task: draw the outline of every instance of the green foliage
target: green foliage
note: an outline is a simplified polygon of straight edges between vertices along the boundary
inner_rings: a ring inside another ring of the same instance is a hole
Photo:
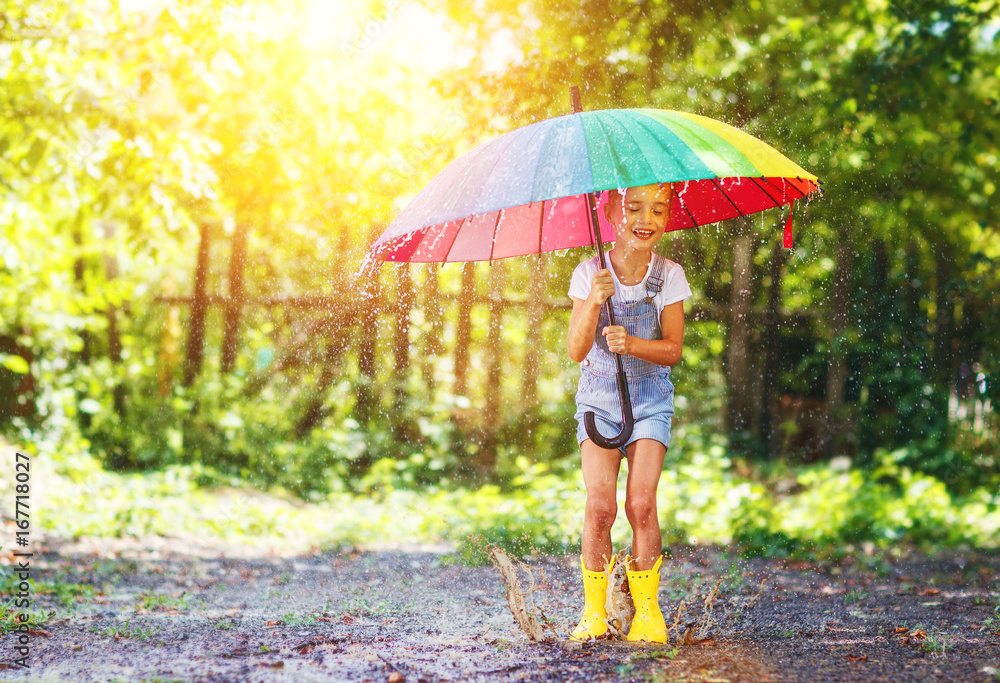
[[[282,499],[245,489],[198,486],[196,469],[178,464],[161,473],[125,475],[103,472],[94,460],[79,456],[55,462],[39,455],[34,463],[46,481],[51,497],[37,524],[63,536],[189,533],[269,546],[342,548],[383,543],[448,543],[456,549],[452,560],[473,565],[485,563],[484,545],[495,544],[520,558],[545,553],[577,553],[586,496],[580,472],[564,473],[521,457],[514,462],[520,473],[507,486],[412,488],[398,487],[394,468],[385,482],[369,479],[370,490],[363,493],[335,492],[313,503]],[[943,482],[902,465],[906,453],[880,451],[878,468],[856,468],[843,458],[830,464],[750,470],[744,462],[732,459],[724,439],[686,427],[675,431],[670,458],[661,477],[657,502],[666,545],[733,543],[743,555],[830,557],[856,553],[863,548],[891,549],[902,544],[925,548],[960,547],[995,548],[1000,534],[1000,500],[995,490],[977,489],[962,497],[951,495]],[[613,543],[620,549],[632,541],[622,511],[612,531]],[[150,608],[184,606],[163,596],[144,596]],[[618,501],[624,501],[624,471],[619,480]],[[98,508],[87,503],[96,498],[106,502]]]
[[[38,595],[53,594],[65,608],[70,608],[78,602],[92,598],[96,595],[95,589],[90,585],[57,581],[51,582],[39,582],[35,587],[35,593]]]
[[[825,198],[796,211],[796,243],[782,270],[780,363],[774,393],[825,399],[831,358],[841,353],[849,369],[833,454],[850,454],[854,468],[822,464],[789,472],[777,462],[758,477],[739,456],[748,453],[805,457],[785,445],[810,433],[800,419],[781,417],[777,450],[758,431],[722,438],[733,253],[726,226],[672,235],[660,248],[685,266],[694,291],[683,362],[674,370],[678,411],[661,506],[670,542],[734,539],[749,553],[799,554],[838,543],[991,543],[1000,475],[996,420],[959,419],[956,401],[1000,403],[1000,336],[997,332],[1000,249],[996,221],[1000,61],[996,2],[820,3],[813,0],[611,3],[599,14],[541,0],[438,4],[455,22],[454,43],[471,55],[466,66],[429,74],[384,48],[346,56],[309,37],[322,24],[301,1],[278,13],[269,3],[173,2],[170,9],[100,11],[89,3],[0,0],[0,52],[10,57],[0,88],[0,430],[30,452],[52,454],[60,494],[74,482],[108,503],[95,510],[55,495],[45,523],[68,533],[163,533],[177,526],[245,537],[281,533],[271,505],[287,493],[349,512],[333,521],[329,548],[377,539],[395,506],[412,506],[419,490],[445,522],[417,513],[403,528],[419,536],[458,540],[463,561],[476,561],[476,543],[496,543],[517,554],[575,548],[571,508],[581,497],[571,398],[576,372],[563,354],[566,310],[532,322],[521,308],[503,317],[501,394],[485,396],[489,310],[483,265],[477,272],[466,396],[454,393],[461,267],[410,268],[419,301],[409,312],[408,364],[399,370],[390,343],[401,319],[391,311],[350,318],[373,289],[402,302],[401,270],[356,276],[365,246],[408,196],[467,148],[509,128],[567,112],[566,84],[584,84],[586,107],[676,107],[718,117],[771,142],[827,181]],[[224,307],[209,306],[202,371],[185,383],[192,309],[162,300],[191,294],[201,225],[210,239],[207,292],[227,294],[234,233],[248,230],[239,344],[233,367],[223,373]],[[752,339],[759,348],[775,216],[762,216],[754,240]],[[852,255],[846,330],[835,340],[830,316],[838,244]],[[549,255],[542,297],[564,302],[569,272],[588,250]],[[537,403],[523,406],[519,371],[534,331],[540,353]],[[532,297],[533,267],[524,259],[506,264],[508,297]],[[250,303],[305,294],[337,295],[345,304],[330,310]],[[363,1],[337,11],[335,23],[365,25],[375,6]],[[247,483],[274,495],[234,494],[240,504],[206,492]],[[496,25],[509,26],[510,61],[498,68]],[[362,371],[361,345],[376,334],[370,376]],[[485,426],[487,400],[498,403],[497,423]],[[171,498],[197,500],[195,511],[184,511]]]

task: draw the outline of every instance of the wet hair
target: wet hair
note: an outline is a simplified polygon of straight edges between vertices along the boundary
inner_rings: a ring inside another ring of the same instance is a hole
[[[623,201],[625,193],[628,188],[616,188],[614,189],[608,190],[607,203],[611,203],[615,196],[621,197]],[[668,190],[667,199],[668,209],[671,203],[670,201],[674,192],[672,183],[661,182],[659,183],[654,183],[661,189],[665,188]]]

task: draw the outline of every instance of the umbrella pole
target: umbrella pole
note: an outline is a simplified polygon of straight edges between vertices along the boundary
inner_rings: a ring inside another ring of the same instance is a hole
[[[617,449],[626,444],[632,433],[634,425],[634,420],[627,380],[620,354],[614,353],[617,366],[617,381],[622,410],[623,428],[618,435],[609,439],[600,434],[597,428],[595,414],[591,411],[586,412],[584,418],[586,431],[589,437],[599,446],[606,449]],[[600,268],[605,270],[607,266],[603,245],[599,231],[599,225],[595,197],[595,193],[587,193],[587,200],[590,213],[590,226],[598,253]],[[608,317],[610,325],[615,326],[613,307],[610,298],[604,304]]]

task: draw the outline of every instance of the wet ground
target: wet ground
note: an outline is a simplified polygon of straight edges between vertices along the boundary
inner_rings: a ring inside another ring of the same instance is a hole
[[[970,553],[822,564],[738,560],[723,549],[675,549],[664,567],[659,600],[669,623],[678,623],[668,647],[635,647],[617,641],[573,645],[564,640],[579,614],[581,589],[577,557],[529,558],[535,582],[535,601],[556,631],[551,639],[533,644],[515,626],[498,572],[492,566],[466,567],[453,564],[444,550],[424,549],[341,552],[291,557],[257,557],[231,549],[197,548],[170,539],[153,542],[93,541],[80,544],[54,543],[36,551],[34,577],[47,592],[36,596],[34,606],[57,613],[30,637],[31,680],[108,681],[682,681],[721,682],[914,681],[1000,681],[1000,557]],[[25,679],[23,671],[7,667],[14,658],[15,635],[0,636],[0,679]],[[720,591],[706,612],[705,599],[720,580]]]

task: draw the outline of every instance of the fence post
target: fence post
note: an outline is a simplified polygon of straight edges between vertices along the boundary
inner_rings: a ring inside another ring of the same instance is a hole
[[[210,244],[210,232],[209,227],[206,223],[202,223],[199,230],[200,240],[195,272],[194,291],[191,306],[190,326],[186,356],[183,386],[190,386],[196,376],[200,371],[203,360],[205,321],[208,304],[206,289],[208,270],[208,260]]]
[[[500,261],[492,264],[489,279],[489,301],[490,317],[487,341],[487,373],[485,393],[484,426],[484,437],[480,450],[476,456],[476,468],[480,474],[488,474],[495,471],[497,457],[496,450],[501,405],[503,401],[501,383],[502,348],[502,327],[505,304],[504,296],[506,263]]]
[[[459,299],[454,369],[455,376],[454,395],[462,396],[467,395],[469,350],[471,339],[471,312],[475,289],[475,267],[473,263],[464,263],[462,271],[462,281]]]
[[[540,367],[541,341],[541,333],[545,315],[545,306],[547,294],[547,256],[540,253],[532,263],[528,291],[529,298],[527,313],[527,344],[522,385],[523,409],[533,408],[537,403],[537,386]]]
[[[405,413],[408,402],[407,380],[410,366],[409,351],[409,338],[410,316],[413,305],[413,289],[409,263],[404,263],[394,269],[396,277],[396,308],[397,312],[393,346],[394,362],[393,387],[393,428],[398,440],[405,440],[408,435],[410,421]]]
[[[362,296],[362,302],[359,314],[359,336],[358,363],[360,375],[356,395],[356,412],[358,423],[366,426],[373,416],[376,400],[374,389],[377,375],[376,360],[376,353],[379,328],[379,311],[382,304],[382,284],[381,280],[382,264],[378,263],[372,267],[360,284]],[[378,226],[372,225],[369,231],[369,244],[375,241],[378,234]],[[344,231],[340,236],[346,240]]]
[[[439,265],[431,264],[428,268],[423,290],[423,303],[422,307],[425,319],[429,325],[429,329],[426,335],[421,364],[421,374],[429,395],[433,396],[436,388],[435,371],[436,360],[443,353],[443,317],[440,302],[439,275]]]
[[[229,269],[229,297],[226,305],[221,364],[222,373],[228,373],[233,370],[238,349],[239,331],[244,293],[244,274],[246,258],[246,244],[248,228],[245,223],[241,222],[236,225],[231,242],[231,251]]]

